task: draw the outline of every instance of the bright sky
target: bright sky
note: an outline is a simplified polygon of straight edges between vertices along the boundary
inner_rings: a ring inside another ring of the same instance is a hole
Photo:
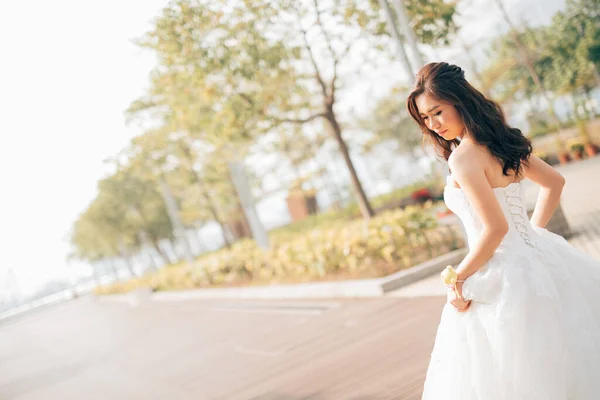
[[[134,131],[125,126],[123,113],[130,101],[143,94],[153,62],[151,54],[138,49],[129,39],[138,37],[150,28],[150,22],[168,1],[164,0],[109,0],[94,2],[74,0],[34,1],[4,1],[0,3],[0,48],[3,54],[0,69],[0,120],[1,143],[0,164],[1,203],[0,210],[0,279],[4,279],[4,270],[13,267],[23,291],[39,285],[48,279],[66,275],[65,255],[68,251],[67,238],[72,222],[94,197],[96,182],[107,170],[102,160],[123,148]]]
[[[67,276],[65,257],[68,252],[68,235],[72,222],[94,197],[97,182],[108,170],[102,161],[115,154],[126,145],[134,130],[125,126],[123,112],[131,101],[143,93],[148,81],[148,73],[155,63],[150,54],[136,47],[131,41],[149,29],[151,21],[168,0],[109,0],[93,2],[77,0],[31,1],[4,1],[0,3],[0,48],[3,54],[0,69],[0,188],[0,281],[9,267],[15,270],[22,291],[30,291],[51,279],[61,279]],[[483,6],[480,12],[465,17],[473,19],[465,32],[484,32],[491,28],[489,7]],[[554,12],[562,0],[529,0],[533,20],[544,7],[544,13]],[[482,0],[472,0],[475,5]]]

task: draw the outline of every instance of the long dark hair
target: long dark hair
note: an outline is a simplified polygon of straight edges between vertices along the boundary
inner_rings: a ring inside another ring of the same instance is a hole
[[[510,127],[507,123],[501,106],[492,100],[488,99],[465,79],[464,72],[460,67],[443,62],[426,64],[418,73],[415,87],[408,97],[407,102],[408,111],[420,127],[423,133],[434,147],[437,154],[448,160],[453,149],[460,144],[458,140],[447,141],[428,128],[420,115],[415,101],[418,96],[425,93],[439,100],[452,104],[457,110],[463,121],[468,132],[475,141],[487,147],[491,153],[503,163],[503,174],[508,175],[508,170],[513,170],[517,176],[521,173],[523,163],[526,163],[532,151],[532,146],[530,140],[524,136],[519,129]]]

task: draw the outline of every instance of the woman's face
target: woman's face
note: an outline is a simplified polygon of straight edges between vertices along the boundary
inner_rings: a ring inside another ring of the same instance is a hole
[[[461,116],[453,105],[436,99],[425,93],[417,97],[415,101],[421,117],[428,128],[444,139],[448,141],[464,137],[465,126]]]

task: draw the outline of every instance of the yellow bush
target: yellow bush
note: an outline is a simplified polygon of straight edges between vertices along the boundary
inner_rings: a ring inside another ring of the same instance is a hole
[[[327,278],[333,279],[337,276],[350,277],[372,277],[381,276],[413,265],[462,246],[461,237],[453,228],[438,225],[431,209],[432,203],[421,206],[416,206],[384,212],[371,219],[368,223],[363,220],[352,220],[340,225],[336,224],[329,228],[316,228],[311,231],[294,235],[282,235],[272,238],[270,250],[259,249],[253,240],[244,240],[236,243],[229,249],[224,249],[201,257],[192,265],[183,265],[163,269],[155,274],[128,282],[99,289],[99,293],[120,293],[141,286],[149,286],[157,290],[172,290],[211,286],[303,281]]]

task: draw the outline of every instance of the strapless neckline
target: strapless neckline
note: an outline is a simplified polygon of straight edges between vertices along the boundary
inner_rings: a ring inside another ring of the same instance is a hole
[[[496,190],[500,191],[503,190],[508,189],[515,185],[520,186],[522,182],[522,180],[517,182],[513,182],[505,186],[492,188],[492,190]],[[454,190],[463,191],[462,188],[450,185],[447,183],[443,190],[445,190],[449,189]],[[449,175],[446,179],[446,180],[451,179]]]

